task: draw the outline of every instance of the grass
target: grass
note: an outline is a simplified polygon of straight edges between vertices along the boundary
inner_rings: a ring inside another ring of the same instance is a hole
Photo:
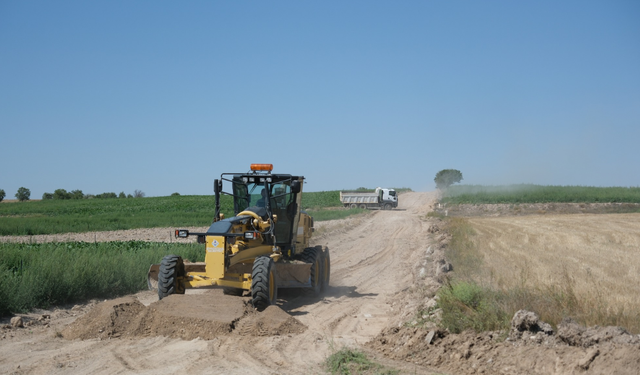
[[[577,186],[547,186],[528,184],[521,184],[517,185],[492,186],[474,185],[455,185],[448,188],[443,191],[442,203],[459,204],[495,204],[499,203],[508,204],[533,203],[640,203],[640,187],[599,187]]]
[[[28,235],[117,230],[141,228],[195,226],[208,226],[213,221],[215,201],[214,196],[169,196],[131,199],[93,199],[71,200],[51,200],[5,203],[0,204],[0,235]],[[345,213],[324,212],[324,209],[341,207],[338,191],[302,193],[302,206],[318,214],[314,219],[319,221],[342,217]],[[221,196],[221,209],[227,218],[233,215],[233,204],[230,196]]]
[[[339,374],[343,375],[358,374],[372,374],[387,375],[398,374],[398,371],[386,368],[372,361],[363,353],[359,351],[347,348],[343,348],[329,356],[325,362],[326,367],[331,374]]]
[[[442,324],[452,332],[459,332],[467,329],[482,330],[508,329],[510,320],[517,310],[524,309],[536,312],[543,321],[556,325],[565,317],[570,317],[587,326],[621,326],[633,333],[640,333],[640,301],[636,298],[640,291],[640,275],[636,272],[640,267],[640,255],[637,251],[640,245],[640,216],[632,214],[592,215],[577,217],[476,218],[472,219],[446,218],[447,229],[453,236],[445,255],[452,262],[456,276],[438,291],[439,300],[438,305],[443,309]]]
[[[147,288],[146,275],[150,264],[157,263],[167,254],[176,254],[192,261],[204,261],[204,255],[201,244],[173,244],[130,241],[124,242],[86,243],[82,242],[28,244],[0,243],[0,315],[18,312],[24,312],[34,308],[42,308],[94,298],[110,298],[137,292]]]

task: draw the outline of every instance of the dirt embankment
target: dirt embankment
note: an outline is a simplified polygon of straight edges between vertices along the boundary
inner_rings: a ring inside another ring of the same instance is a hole
[[[446,274],[453,270],[442,254],[449,238],[438,230],[435,221],[425,216],[433,207],[436,195],[429,193],[405,193],[401,197],[399,210],[378,211],[336,222],[319,223],[314,243],[330,247],[332,263],[332,276],[328,292],[320,298],[295,290],[281,290],[278,304],[259,314],[252,310],[244,297],[225,296],[217,290],[193,290],[158,301],[155,293],[147,291],[119,299],[33,312],[22,316],[22,328],[5,319],[0,334],[0,372],[23,374],[181,373],[268,374],[325,374],[322,364],[332,351],[346,346],[365,351],[375,360],[402,373],[420,374],[445,373],[603,373],[602,369],[623,374],[640,367],[638,345],[602,339],[586,348],[581,340],[569,343],[526,331],[505,342],[505,335],[494,333],[452,335],[440,329],[431,321],[437,319],[435,294]],[[164,241],[173,240],[168,229],[159,229],[157,239]],[[145,230],[142,240],[154,240],[153,230]],[[109,240],[130,239],[117,231]]]

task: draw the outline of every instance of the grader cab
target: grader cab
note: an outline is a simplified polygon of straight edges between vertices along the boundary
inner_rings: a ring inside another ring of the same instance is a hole
[[[214,221],[205,233],[194,233],[184,229],[175,230],[175,234],[179,239],[197,235],[198,242],[203,244],[206,252],[204,263],[188,263],[176,255],[166,255],[160,264],[152,265],[147,276],[150,289],[157,288],[160,299],[172,294],[183,294],[187,288],[210,287],[222,287],[225,294],[243,295],[246,290],[250,293],[253,306],[260,311],[276,302],[278,288],[306,288],[319,295],[328,285],[330,278],[330,257],[328,248],[320,246],[310,247],[310,239],[313,232],[313,218],[300,208],[304,177],[285,174],[272,174],[272,164],[252,164],[249,173],[223,173],[219,179],[214,180],[215,206]],[[220,199],[223,194],[233,197],[234,216],[226,219],[221,211]],[[232,188],[224,192],[224,186]]]

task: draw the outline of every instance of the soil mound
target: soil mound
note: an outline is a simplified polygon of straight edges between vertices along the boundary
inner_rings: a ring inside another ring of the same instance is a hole
[[[303,332],[308,328],[299,321],[285,312],[277,306],[271,305],[264,310],[263,312],[259,313],[255,311],[249,314],[239,321],[236,326],[237,333],[244,336],[272,336],[292,334],[298,334]]]
[[[546,323],[539,321],[536,315],[525,311],[519,311],[512,322],[511,334],[504,332],[485,332],[477,333],[470,331],[454,334],[439,328],[429,330],[421,327],[396,327],[386,329],[367,345],[389,357],[458,374],[492,373],[499,374],[530,373],[559,373],[566,374],[587,372],[593,374],[638,374],[640,367],[640,337],[628,333],[620,327],[584,327],[570,320],[563,321],[559,326],[557,335]]]
[[[186,295],[171,295],[146,307],[133,297],[125,297],[100,303],[89,312],[68,326],[61,332],[64,338],[71,340],[78,339],[104,339],[122,337],[139,337],[160,336],[190,340],[198,338],[209,340],[219,336],[232,334],[260,336],[267,336],[302,333],[307,329],[304,325],[277,306],[270,306],[261,313],[253,309],[248,298],[228,296],[212,291],[209,293]]]

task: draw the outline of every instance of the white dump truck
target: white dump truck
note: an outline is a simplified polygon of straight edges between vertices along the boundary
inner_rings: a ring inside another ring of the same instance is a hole
[[[377,187],[374,192],[348,191],[340,191],[340,199],[344,207],[352,208],[373,209],[382,209],[389,210],[398,206],[398,198],[396,190]]]

